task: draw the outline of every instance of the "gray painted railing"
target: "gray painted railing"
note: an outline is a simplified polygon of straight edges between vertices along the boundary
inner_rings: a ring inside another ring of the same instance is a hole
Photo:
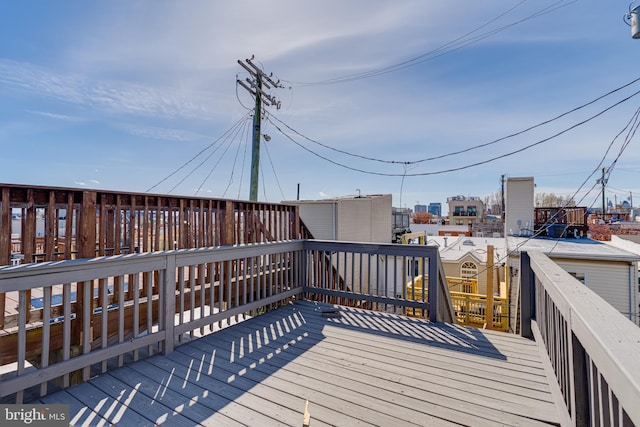
[[[542,253],[534,252],[529,253],[523,252],[521,256],[521,334],[544,344],[566,408],[570,425],[581,426],[640,426],[640,329],[610,305]]]
[[[308,240],[305,244],[308,262],[306,276],[308,280],[304,289],[308,297],[317,299],[321,296],[323,301],[349,305],[359,304],[365,307],[387,312],[406,313],[408,309],[413,313],[427,317],[432,321],[454,322],[455,317],[446,280],[439,256],[438,248],[434,246],[412,245],[394,245]],[[415,282],[417,278],[421,278],[421,282],[429,284],[418,291],[412,286],[408,291],[407,284]],[[330,261],[332,268],[330,275],[321,265]],[[432,277],[436,280],[427,280]]]
[[[16,404],[47,393],[53,386],[64,388],[75,382],[86,381],[93,375],[124,364],[125,360],[134,360],[160,352],[168,353],[185,339],[211,332],[243,317],[258,315],[304,295],[312,299],[390,311],[416,309],[439,321],[453,321],[452,308],[440,307],[447,302],[448,293],[436,248],[421,246],[322,242],[297,240],[246,245],[124,255],[103,258],[62,261],[0,268],[0,292],[18,294],[19,317],[16,328],[0,337],[5,353],[11,343],[11,357],[0,364],[5,373],[0,379],[0,398],[14,395]],[[422,273],[439,279],[429,281],[428,295],[407,295],[404,277],[406,266],[422,268]],[[31,319],[27,321],[25,306],[30,309]],[[33,310],[36,300],[41,309]],[[73,301],[80,294],[80,301]]]

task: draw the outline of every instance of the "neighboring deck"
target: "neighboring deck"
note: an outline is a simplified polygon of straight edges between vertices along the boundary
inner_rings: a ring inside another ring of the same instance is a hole
[[[339,426],[362,425],[390,426],[417,425],[521,426],[559,424],[560,418],[549,384],[557,388],[555,379],[547,376],[536,342],[514,335],[343,307],[339,318],[324,318],[321,309],[329,306],[306,302],[297,302],[291,305],[245,321],[177,347],[167,355],[157,355],[100,375],[89,382],[43,397],[40,402],[70,404],[72,425],[152,425],[159,424],[192,426],[201,425],[301,426],[307,398],[313,427],[328,425]]]

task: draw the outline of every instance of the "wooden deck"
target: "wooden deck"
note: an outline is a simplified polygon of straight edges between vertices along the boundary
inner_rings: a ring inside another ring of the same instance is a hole
[[[86,383],[46,396],[41,403],[69,403],[73,425],[199,425],[302,426],[305,403],[308,398],[312,426],[391,426],[454,425],[483,426],[510,425],[516,426],[560,425],[560,417],[549,385],[556,381],[548,378],[537,346],[534,342],[514,335],[440,323],[436,324],[418,319],[341,307],[341,317],[324,318],[321,311],[329,306],[305,302],[297,303],[245,321],[179,346],[171,353],[142,360],[99,376]]]

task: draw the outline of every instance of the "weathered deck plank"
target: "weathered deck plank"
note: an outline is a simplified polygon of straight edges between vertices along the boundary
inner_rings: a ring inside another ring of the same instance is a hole
[[[42,398],[43,403],[69,403],[78,426],[117,423],[124,425],[151,425],[164,422],[168,425],[301,425],[304,402],[308,399],[313,426],[339,426],[362,425],[381,426],[452,425],[489,426],[500,425],[541,426],[560,422],[546,374],[535,343],[517,336],[451,325],[439,324],[387,314],[342,308],[342,317],[322,318],[320,306],[303,301],[254,318],[182,345],[166,356],[158,355],[100,376],[88,383]]]

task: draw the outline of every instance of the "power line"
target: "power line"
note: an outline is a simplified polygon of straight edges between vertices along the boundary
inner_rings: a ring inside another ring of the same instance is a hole
[[[276,183],[280,191],[282,198],[282,200],[286,200],[284,193],[279,181],[276,171],[268,146],[270,144],[264,144],[265,150],[266,153],[274,175]],[[264,191],[265,193],[265,200],[266,198],[266,187]],[[263,181],[264,183],[264,179],[263,177]]]
[[[317,157],[335,165],[346,169],[370,175],[385,176],[394,176],[398,177],[405,176],[430,176],[459,171],[486,164],[520,153],[551,140],[585,124],[638,95],[640,91],[637,91],[632,94],[596,113],[586,119],[548,137],[512,151],[480,161],[453,168],[429,172],[414,173],[410,174],[386,173],[367,170],[354,167],[338,162],[320,154],[306,147],[294,139],[284,131],[270,119],[268,119],[271,124],[288,139],[301,148]],[[410,164],[413,162],[403,162],[401,164]]]
[[[203,181],[203,183],[209,178],[215,169],[220,163],[231,146],[235,138],[240,130],[244,127],[238,126],[235,131],[233,138],[227,138],[228,143],[222,154],[219,158]],[[219,146],[210,154],[197,166],[170,190],[169,193],[170,193],[181,184],[192,174],[198,169],[206,163],[218,150],[222,146]],[[200,190],[198,189],[196,192]]]
[[[497,143],[526,133],[530,131],[551,123],[596,103],[601,100],[618,92],[640,81],[640,77],[633,80],[607,92],[583,104],[573,108],[552,118],[543,121],[519,131],[494,140],[489,142],[480,144],[460,150],[451,152],[436,156],[411,161],[391,160],[382,159],[356,154],[327,145],[308,137],[286,124],[274,115],[270,115],[280,123],[294,133],[307,140],[324,148],[349,156],[375,162],[394,164],[405,164],[422,163],[441,159],[465,153],[492,145]]]
[[[243,136],[241,137],[244,142],[244,144],[238,144],[238,145],[232,166],[231,175],[230,173],[229,181],[226,188],[221,197],[224,198],[232,183],[233,183],[233,179],[240,150],[242,147],[244,145],[245,149],[245,154],[246,152],[247,142],[247,138],[249,134],[248,130],[248,126],[245,126],[243,132]],[[242,177],[242,172],[241,175]]]
[[[190,159],[175,170],[157,183],[146,190],[147,194],[149,192],[176,174],[196,159],[201,155],[208,150],[213,147],[224,138],[238,126],[245,121],[250,117],[250,113],[247,113],[239,120],[235,123],[218,138],[195,155]]]
[[[565,0],[560,0],[526,17],[490,31],[481,34],[463,42],[463,39],[472,34],[491,24],[523,4],[527,0],[524,0],[492,19],[471,31],[435,49],[429,51],[411,59],[407,60],[388,66],[360,73],[356,73],[344,76],[316,82],[292,82],[292,84],[299,86],[319,86],[343,83],[370,78],[389,73],[420,64],[426,62],[468,46],[506,30],[514,26],[530,20],[547,14],[576,2],[577,0],[564,4]],[[445,50],[450,47],[451,49]]]

